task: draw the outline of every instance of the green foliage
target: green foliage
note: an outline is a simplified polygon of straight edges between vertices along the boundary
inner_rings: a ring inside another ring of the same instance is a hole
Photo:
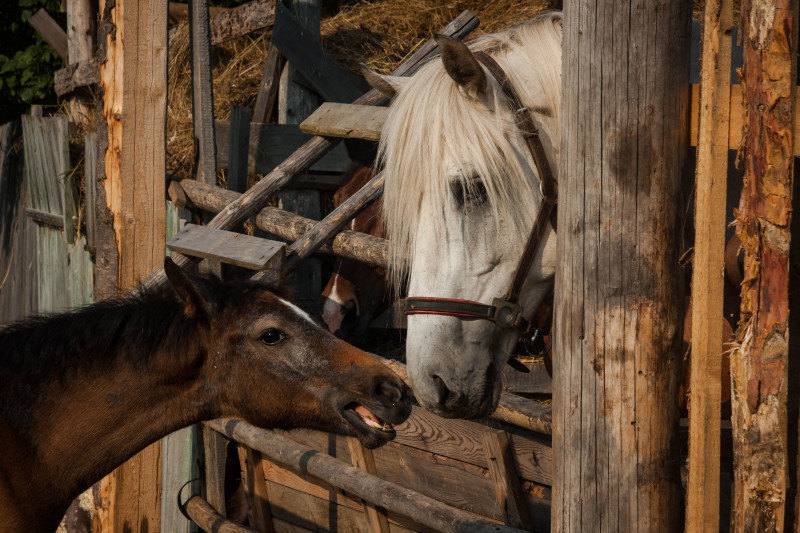
[[[31,104],[56,104],[57,100],[53,90],[53,73],[64,66],[63,62],[55,52],[35,31],[27,22],[38,9],[44,8],[61,26],[65,28],[65,15],[60,12],[61,6],[60,0],[19,0],[6,3],[3,8],[3,16],[0,20],[0,95],[0,123],[11,119],[23,112]]]

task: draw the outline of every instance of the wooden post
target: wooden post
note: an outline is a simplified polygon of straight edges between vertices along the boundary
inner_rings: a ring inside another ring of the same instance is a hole
[[[196,166],[196,179],[207,184],[216,185],[216,148],[214,128],[214,111],[213,88],[211,57],[211,41],[210,34],[208,0],[191,0],[190,5],[190,16],[189,20],[190,30],[192,87],[193,128],[196,148],[195,160]]]
[[[304,87],[303,78],[291,63],[286,63],[280,79],[278,97],[278,124],[299,124],[312,113],[321,103],[320,96]],[[317,258],[310,258],[298,267],[293,274],[293,288],[294,298],[300,306],[307,310],[316,310],[322,286],[321,266]],[[318,191],[306,190],[289,190],[278,193],[279,206],[284,210],[317,220],[321,217],[321,196]],[[314,35],[318,36],[320,29],[320,0],[294,0],[292,9],[300,24],[306,28]]]
[[[707,1],[704,8],[700,95],[699,137],[697,155],[695,238],[693,261],[689,441],[686,532],[719,532],[720,466],[720,452],[722,325],[724,293],[724,259],[726,216],[726,190],[730,109],[730,83],[732,0]]]
[[[67,20],[67,33],[68,65],[90,60],[94,54],[95,14],[91,0],[70,0],[66,2]],[[90,110],[88,106],[82,102],[76,96],[70,99],[70,117],[72,122],[88,123]]]
[[[794,163],[792,130],[798,38],[796,0],[751,1],[742,5],[744,56],[744,89],[746,108],[744,127],[744,180],[737,218],[737,232],[744,250],[744,276],[738,337],[739,347],[731,354],[732,415],[734,450],[734,494],[732,531],[783,531],[786,510],[787,472],[787,412],[789,289],[789,257]]]
[[[679,255],[681,172],[685,172],[688,152],[690,3],[662,0],[644,5],[630,0],[566,0],[564,12],[560,168],[557,242],[560,260],[555,283],[553,419],[554,484],[552,506],[552,531],[642,530],[677,531],[682,521],[678,455],[674,446],[678,417],[676,398],[680,369],[682,297]]]
[[[97,223],[96,293],[99,299],[127,292],[163,264],[165,241],[165,151],[167,76],[167,0],[101,0],[99,12],[103,15],[98,28],[98,56],[100,60],[100,81],[98,89],[102,99],[98,115],[99,168],[96,193]],[[160,527],[161,444],[156,443],[138,454],[102,482],[97,495],[103,503],[95,518],[95,526],[105,531],[144,530],[157,531]]]
[[[377,475],[374,457],[371,450],[364,447],[356,437],[347,437],[347,443],[350,454],[352,465],[372,475]],[[363,509],[366,516],[368,529],[369,533],[389,533],[390,529],[386,510],[372,504],[365,500],[362,500]]]

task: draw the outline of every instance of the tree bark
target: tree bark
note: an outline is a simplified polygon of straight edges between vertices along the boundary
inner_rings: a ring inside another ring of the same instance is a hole
[[[733,531],[783,531],[785,518],[788,462],[787,437],[789,252],[793,174],[793,124],[797,42],[797,0],[753,1],[743,2],[742,11],[745,109],[743,158],[745,171],[741,200],[737,214],[737,232],[744,250],[744,280],[741,287],[741,315],[737,340],[740,344],[731,357],[733,439],[734,443],[734,480]]]
[[[678,416],[676,398],[680,369],[682,287],[679,266],[679,212],[682,175],[687,172],[689,88],[690,3],[658,1],[569,0],[565,2],[562,83],[563,90],[558,219],[559,267],[556,274],[554,349],[553,443],[555,464],[552,516],[553,531],[649,530],[674,531],[680,528],[682,515],[678,469],[680,460],[675,445]]]

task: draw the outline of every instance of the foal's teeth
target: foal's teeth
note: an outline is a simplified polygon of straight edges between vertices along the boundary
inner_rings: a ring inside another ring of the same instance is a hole
[[[368,409],[361,405],[357,405],[354,410],[368,426],[385,431],[390,431],[393,429],[392,425],[383,421]]]

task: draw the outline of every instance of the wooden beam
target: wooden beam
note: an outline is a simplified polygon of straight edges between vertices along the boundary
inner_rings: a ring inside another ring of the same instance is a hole
[[[62,215],[58,215],[31,208],[25,208],[25,214],[30,218],[38,223],[45,224],[58,229],[63,229],[64,225],[64,220]]]
[[[263,123],[269,122],[276,103],[278,92],[280,76],[284,62],[283,57],[280,51],[274,43],[270,42],[257,97],[253,113],[253,121]]]
[[[483,433],[483,443],[491,476],[494,483],[498,504],[504,511],[506,524],[528,531],[533,531],[534,526],[524,496],[515,464],[510,441],[505,431],[489,429]]]
[[[365,106],[328,102],[322,104],[315,112],[300,124],[301,131],[309,134],[380,141],[380,134],[388,112],[387,107]]]
[[[244,447],[246,451],[247,465],[248,469],[247,476],[249,485],[251,488],[251,495],[253,508],[252,511],[257,529],[266,533],[273,533],[275,530],[270,505],[269,495],[267,490],[264,471],[263,459],[260,453],[248,447]]]
[[[530,372],[526,373],[520,372],[506,365],[502,372],[503,378],[503,390],[514,393],[523,393],[552,394],[552,380],[542,360],[536,361],[519,361],[529,368]]]
[[[207,502],[222,516],[226,516],[225,479],[227,456],[227,449],[228,439],[204,425],[201,425],[203,434],[204,462],[204,485]]]
[[[215,45],[270,27],[275,22],[275,14],[276,0],[257,0],[219,12],[213,15],[210,21],[210,30],[211,44]]]
[[[70,65],[55,72],[54,77],[54,85],[55,91],[58,96],[62,96],[82,88],[87,88],[96,85],[100,80],[100,75],[97,58],[92,58],[87,60],[77,62]]]
[[[28,19],[28,22],[53,49],[61,58],[67,64],[69,64],[68,41],[67,34],[60,26],[47,12],[44,8],[41,8]]]
[[[797,354],[789,352],[789,294],[793,280],[789,259],[794,254],[791,231],[795,169],[794,149],[798,145],[793,126],[797,119],[796,92],[798,37],[798,3],[793,0],[778,0],[774,2],[753,1],[743,3],[743,82],[746,110],[744,125],[744,178],[737,218],[737,234],[744,250],[744,279],[741,285],[741,307],[736,349],[731,354],[732,409],[734,460],[732,531],[789,531],[798,529],[795,502],[786,499],[796,473],[787,470],[797,468],[796,456],[790,459],[789,454],[797,454],[797,435],[789,439],[787,401],[790,379],[789,368]],[[793,400],[793,418],[797,416],[797,396]]]
[[[347,442],[350,453],[351,463],[356,467],[372,475],[376,475],[375,461],[371,450],[363,447],[357,438],[353,437],[347,437]],[[363,508],[367,519],[368,529],[370,533],[389,533],[389,525],[386,510],[380,507],[376,506],[365,500],[362,500]]]
[[[483,520],[444,504],[434,499],[368,474],[339,460],[280,435],[273,431],[260,429],[240,420],[218,419],[208,423],[209,426],[233,439],[257,450],[270,459],[316,477],[331,485],[385,508],[399,513],[429,527],[445,531],[484,531],[488,527],[499,533],[519,532],[519,530]]]
[[[674,208],[682,194],[682,171],[686,168],[689,142],[689,73],[691,4],[684,2],[661,2],[657,18],[634,0],[574,0],[565,2],[563,34],[561,128],[557,246],[560,264],[556,267],[553,342],[553,449],[555,464],[552,531],[628,531],[643,528],[660,531],[678,531],[683,502],[674,445],[678,422],[677,389],[680,373],[680,328],[683,304],[679,258],[680,212]]]
[[[704,7],[701,70],[699,132],[696,179],[695,238],[692,272],[692,308],[690,376],[689,443],[686,519],[686,532],[719,532],[720,453],[722,326],[724,291],[724,258],[726,219],[726,191],[731,101],[730,70],[731,56],[732,0],[706,3]]]
[[[293,177],[305,171],[314,163],[320,159],[337,145],[338,141],[315,136],[235,201],[218,214],[208,225],[212,227],[222,229],[234,227],[259,211],[270,196],[282,188]],[[411,75],[433,54],[437,46],[434,39],[430,39],[422,45],[391,74],[396,75]],[[466,10],[438,33],[461,39],[478,26],[478,20],[472,12]],[[139,289],[145,290],[154,286],[161,286],[168,281],[162,267],[142,284]],[[353,103],[379,105],[387,101],[374,88]],[[191,263],[190,259],[184,258],[177,261],[180,267]]]
[[[229,159],[226,188],[235,192],[244,193],[247,189],[248,175],[249,141],[250,135],[251,113],[249,108],[240,106],[233,106],[231,110],[228,147],[231,155]]]
[[[189,30],[190,34],[191,59],[193,134],[195,139],[197,152],[195,156],[195,178],[207,184],[216,185],[216,152],[214,122],[213,78],[211,60],[211,47],[209,23],[208,0],[194,0],[190,6]]]
[[[223,515],[216,511],[212,505],[207,501],[199,496],[194,495],[186,502],[185,506],[186,512],[195,524],[196,524],[205,531],[212,531],[216,533],[253,533],[253,530],[249,529],[227,519]]]
[[[276,20],[271,40],[287,59],[292,64],[300,71],[307,82],[327,101],[350,103],[369,90],[369,85],[361,78],[341,65],[326,52],[319,39],[319,30],[310,27],[297,19],[290,9],[279,3],[276,7]]]
[[[259,270],[279,266],[285,254],[285,244],[244,234],[215,229],[191,224],[186,224],[183,229],[178,233],[167,243],[167,247],[171,250],[182,254],[205,259],[210,259],[254,270]]]

